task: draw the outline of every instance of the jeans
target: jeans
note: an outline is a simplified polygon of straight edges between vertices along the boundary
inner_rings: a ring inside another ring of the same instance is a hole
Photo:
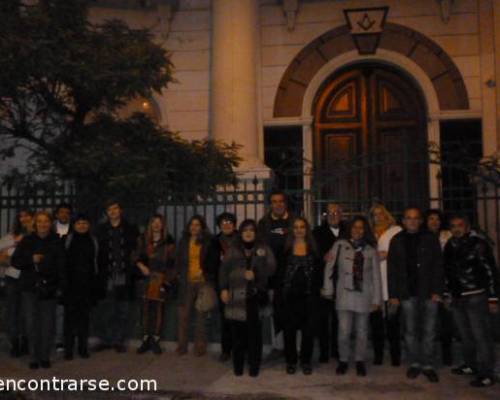
[[[131,301],[118,296],[115,291],[109,291],[105,299],[101,301],[98,307],[101,311],[102,320],[100,324],[103,330],[100,337],[103,343],[107,345],[123,345],[127,337],[129,330],[130,305]]]
[[[49,361],[52,347],[55,329],[55,315],[56,299],[41,300],[35,292],[22,292],[22,304],[24,311],[25,319],[25,323],[29,341],[29,350],[32,361],[36,362]]]
[[[22,304],[22,292],[21,292],[19,280],[8,277],[6,277],[6,312],[7,334],[12,344],[19,340],[19,336],[25,336],[26,333],[24,327]]]
[[[407,361],[413,367],[428,369],[434,369],[435,340],[436,336],[436,326],[438,311],[438,303],[432,302],[430,299],[424,300],[413,297],[402,301],[401,300],[402,316],[405,327],[405,334],[404,336],[407,354]]]
[[[368,331],[369,313],[359,313],[351,311],[341,310],[337,310],[339,326],[338,338],[339,358],[340,362],[348,362],[350,357],[351,337],[353,329],[353,322],[355,325],[356,336],[354,357],[356,362],[365,360],[368,337]]]
[[[490,325],[488,299],[487,295],[483,293],[464,297],[453,301],[452,306],[452,310],[457,327],[462,340],[462,347],[465,363],[469,366],[477,369],[479,376],[492,376],[494,372],[495,364],[494,344]]]

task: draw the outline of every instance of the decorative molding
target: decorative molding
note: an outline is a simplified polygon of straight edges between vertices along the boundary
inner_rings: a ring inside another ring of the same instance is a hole
[[[294,31],[296,22],[296,16],[298,11],[299,5],[299,0],[283,0],[282,7],[286,18],[288,31]]]
[[[448,23],[451,15],[451,11],[454,1],[455,0],[436,0],[439,2],[440,6],[440,12],[441,20],[446,24]]]
[[[383,31],[389,7],[385,6],[386,7],[377,7],[363,8],[347,9],[343,10],[346,21],[351,35],[358,50],[359,54],[375,54],[379,44],[381,35]]]

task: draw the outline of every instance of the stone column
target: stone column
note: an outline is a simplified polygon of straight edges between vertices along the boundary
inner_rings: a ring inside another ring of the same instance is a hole
[[[243,146],[239,153],[244,160],[239,169],[242,173],[261,176],[269,173],[267,168],[259,158],[259,136],[261,132],[257,108],[258,92],[257,77],[259,42],[260,33],[259,29],[258,0],[212,0],[212,36],[210,105],[211,135],[213,139],[229,142],[235,142]]]

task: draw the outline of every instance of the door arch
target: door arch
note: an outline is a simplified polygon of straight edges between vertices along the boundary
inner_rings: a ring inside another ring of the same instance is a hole
[[[425,103],[419,89],[405,73],[392,67],[376,63],[366,63],[351,66],[336,73],[323,84],[316,97],[314,105],[314,146],[315,184],[322,201],[337,201],[345,204],[353,211],[364,211],[375,201],[381,201],[396,212],[410,204],[423,206],[428,203],[428,160]]]

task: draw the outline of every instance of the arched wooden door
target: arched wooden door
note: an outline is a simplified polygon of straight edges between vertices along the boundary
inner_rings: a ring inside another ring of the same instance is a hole
[[[363,211],[374,201],[382,201],[397,212],[409,204],[424,205],[428,202],[428,157],[424,102],[417,87],[402,73],[397,70],[378,65],[360,65],[339,73],[326,82],[316,99],[314,128],[315,180],[322,202],[335,200],[347,204],[352,211]]]

